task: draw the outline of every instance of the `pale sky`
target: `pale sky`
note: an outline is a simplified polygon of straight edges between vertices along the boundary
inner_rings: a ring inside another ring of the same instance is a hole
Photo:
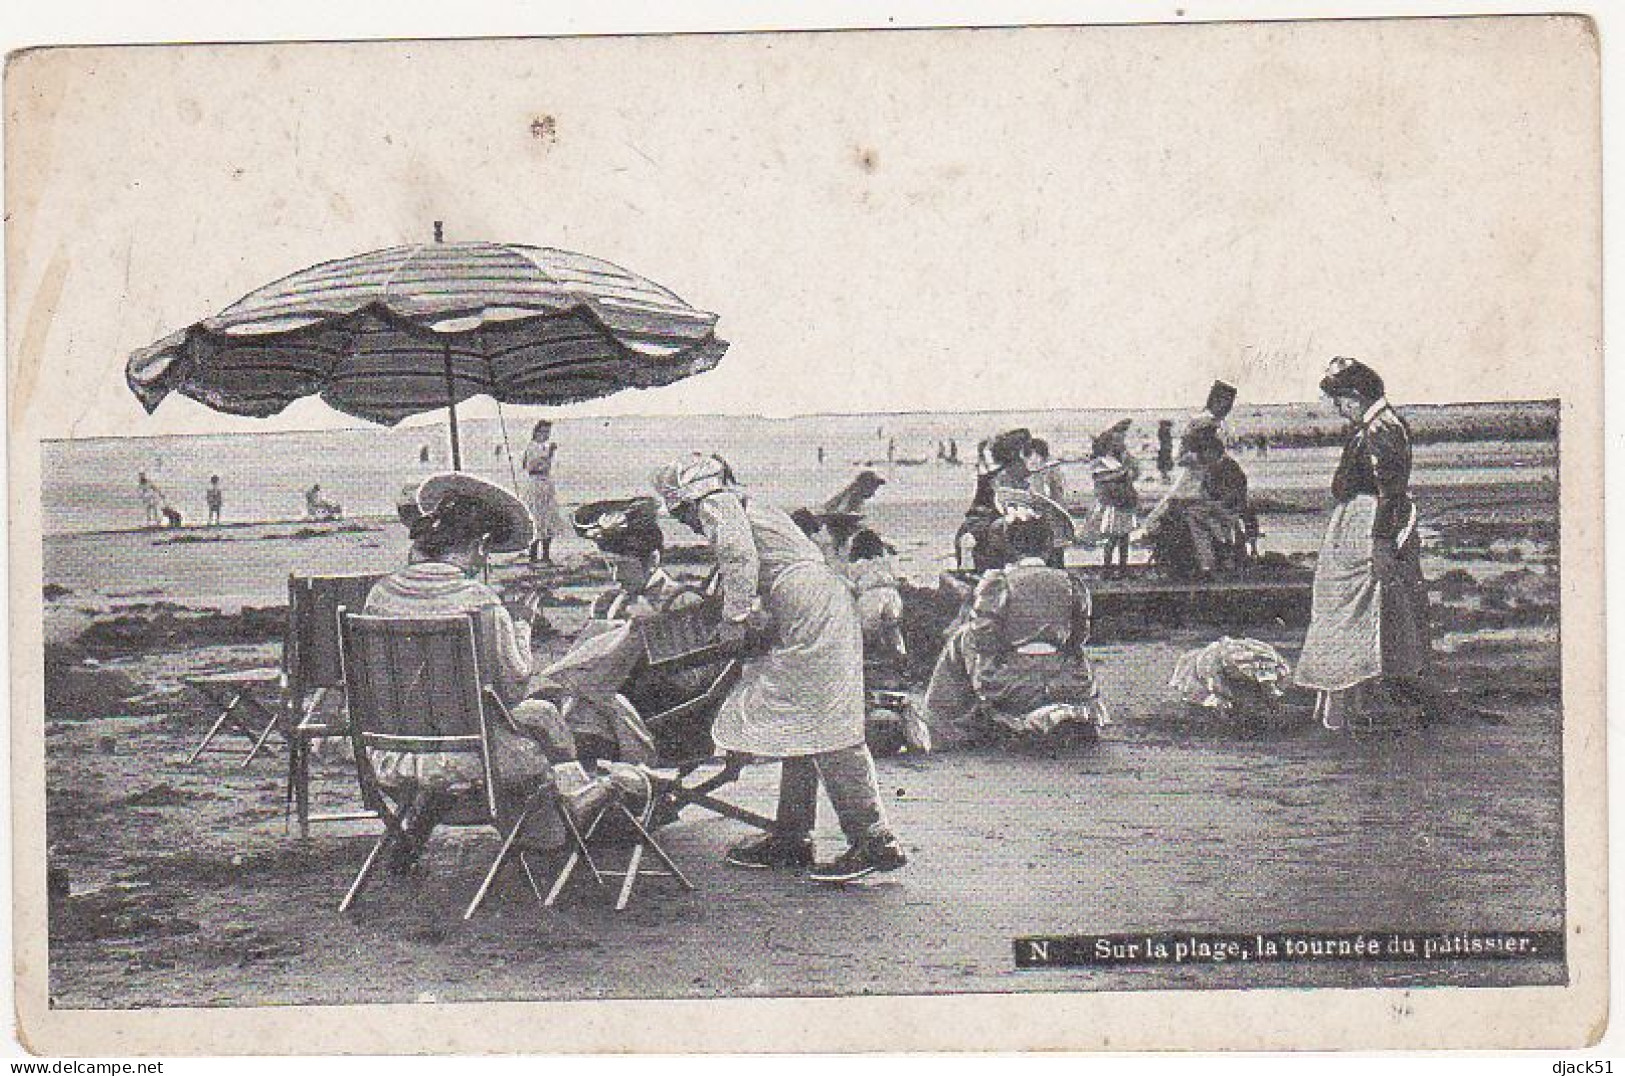
[[[427,238],[439,218],[451,239],[507,240],[583,251],[644,274],[720,317],[718,333],[733,345],[717,370],[676,387],[622,395],[559,413],[760,413],[1197,406],[1214,376],[1238,382],[1245,403],[1308,400],[1331,354],[1362,356],[1387,375],[1395,399],[1412,402],[1561,396],[1601,338],[1597,54],[1582,20],[1524,18],[379,44],[62,50],[29,54],[7,70],[11,406],[34,408],[43,436],[142,434],[355,425],[312,399],[271,420],[224,419],[174,396],[149,419],[123,385],[127,352],[216,311],[251,289],[314,262]]]

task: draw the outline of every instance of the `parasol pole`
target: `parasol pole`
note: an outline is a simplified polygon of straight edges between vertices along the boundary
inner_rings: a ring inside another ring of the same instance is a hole
[[[449,341],[443,343],[444,367],[447,391],[452,466],[454,471],[461,471],[459,430],[456,409],[456,394],[452,351]],[[434,231],[434,240],[437,244],[443,242],[443,221],[436,220],[433,225]]]
[[[452,353],[449,341],[443,345],[445,373],[448,397],[449,430],[453,471],[461,471],[459,433],[455,397],[455,388]]]

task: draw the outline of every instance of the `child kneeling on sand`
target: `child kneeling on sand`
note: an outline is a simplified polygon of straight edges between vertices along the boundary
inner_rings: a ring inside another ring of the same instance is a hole
[[[1047,566],[1044,559],[1051,546],[1051,530],[1043,519],[1018,509],[1006,515],[1006,540],[1016,560],[1007,567],[985,572],[971,600],[968,617],[949,632],[930,681],[925,701],[925,717],[935,742],[951,746],[1010,737],[1091,735],[1108,721],[1084,646],[1089,634],[1090,598],[1088,591],[1065,571]]]
[[[907,655],[900,628],[903,606],[899,584],[891,558],[892,550],[875,531],[864,527],[851,538],[847,575],[855,594],[867,654],[885,650],[899,657]]]

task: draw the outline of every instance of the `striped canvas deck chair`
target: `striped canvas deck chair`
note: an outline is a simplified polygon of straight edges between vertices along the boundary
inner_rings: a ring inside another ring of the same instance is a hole
[[[342,699],[343,673],[340,659],[337,615],[340,608],[361,609],[379,574],[288,577],[288,614],[284,650],[284,724],[288,750],[288,775],[285,802],[285,822],[296,818],[300,837],[308,837],[310,824],[371,818],[372,813],[352,811],[318,815],[311,815],[311,756],[314,747],[323,739],[349,736]]]

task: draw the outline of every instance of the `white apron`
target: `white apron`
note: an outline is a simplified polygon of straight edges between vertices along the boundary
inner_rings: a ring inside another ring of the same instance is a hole
[[[1311,618],[1295,680],[1300,686],[1328,692],[1344,691],[1381,675],[1418,675],[1425,668],[1426,638],[1426,595],[1419,568],[1414,510],[1399,538],[1400,579],[1385,585],[1373,575],[1373,526],[1378,505],[1375,497],[1366,493],[1334,508],[1319,554],[1314,581]]]
[[[772,617],[773,649],[744,663],[739,681],[724,703],[712,728],[713,741],[720,750],[776,758],[801,756],[852,747],[864,742],[863,635],[850,587],[821,563],[806,562],[786,568],[764,596],[764,610]]]

